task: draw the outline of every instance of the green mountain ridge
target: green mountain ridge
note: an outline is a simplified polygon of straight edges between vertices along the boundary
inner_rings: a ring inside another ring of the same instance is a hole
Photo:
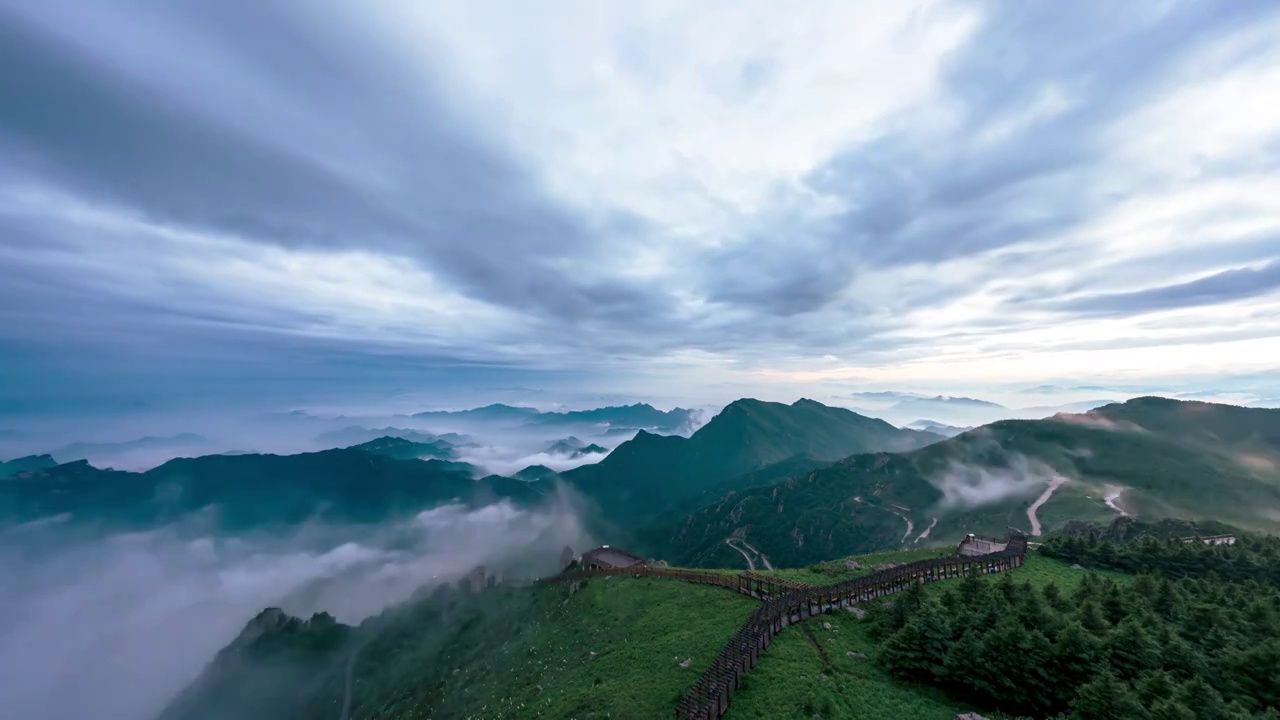
[[[914,449],[942,439],[934,434],[899,429],[886,422],[804,399],[789,405],[749,399],[736,400],[689,437],[661,436],[642,431],[633,439],[617,447],[600,462],[561,473],[566,480],[600,504],[606,516],[617,522],[637,522],[695,496],[723,481],[743,476],[800,454],[818,461],[833,461],[860,452]]]
[[[558,477],[558,473],[550,468],[540,464],[526,467],[521,470],[514,473],[513,477],[520,480],[529,481],[543,480]]]
[[[35,470],[0,483],[0,522],[18,523],[67,514],[75,522],[100,524],[110,527],[145,527],[167,522],[206,508],[215,508],[219,525],[241,529],[295,524],[314,517],[346,522],[376,522],[456,499],[476,506],[505,497],[519,503],[532,503],[545,493],[540,484],[495,476],[473,479],[476,469],[468,464],[442,460],[406,460],[352,448],[291,455],[220,455],[176,459],[143,473],[99,469],[81,461]]]
[[[430,457],[441,459],[449,459],[456,456],[456,452],[451,444],[441,440],[437,440],[429,442],[417,442],[393,436],[385,436],[367,442],[351,446],[352,449],[399,459],[416,459]]]
[[[622,406],[610,406],[585,410],[557,412],[542,412],[535,408],[495,404],[473,409],[454,411],[427,411],[414,414],[413,419],[428,419],[503,423],[540,426],[557,425],[569,426],[584,425],[606,425],[627,428],[675,431],[687,426],[693,417],[694,411],[678,407],[668,411],[659,410],[645,402]]]
[[[1000,536],[1009,526],[1032,533],[1028,510],[1053,477],[1067,478],[1037,510],[1037,518],[1047,532],[1070,520],[1109,521],[1119,512],[1106,504],[1105,496],[1116,495],[1121,507],[1141,518],[1175,518],[1224,522],[1246,528],[1276,532],[1280,524],[1280,411],[1141,397],[1078,415],[1062,415],[1042,420],[1003,420],[908,453],[881,453],[849,457],[833,465],[763,486],[720,486],[720,497],[677,522],[658,523],[637,533],[652,553],[682,564],[704,565],[729,560],[720,546],[728,536],[743,536],[779,566],[808,564],[831,554],[870,552],[923,542],[953,542],[967,531]],[[986,502],[965,503],[956,499],[998,491]]]
[[[34,455],[16,458],[6,462],[0,460],[0,479],[21,473],[53,467],[59,463],[49,454]]]

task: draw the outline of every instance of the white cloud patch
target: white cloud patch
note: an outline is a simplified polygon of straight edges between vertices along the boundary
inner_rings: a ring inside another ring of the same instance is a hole
[[[952,462],[941,475],[931,480],[944,492],[940,507],[947,510],[965,510],[983,507],[1013,499],[1033,497],[1045,490],[1058,475],[1051,468],[1037,461],[1031,461],[1019,454],[1011,457],[1008,468],[995,468]]]

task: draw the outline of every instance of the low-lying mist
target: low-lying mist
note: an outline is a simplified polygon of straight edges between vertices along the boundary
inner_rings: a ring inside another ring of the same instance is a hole
[[[522,454],[498,447],[478,447],[462,449],[456,460],[469,463],[483,469],[486,473],[510,476],[523,469],[533,465],[541,465],[558,472],[601,461],[607,454],[585,454],[574,457],[570,455],[541,452],[530,454]]]
[[[476,465],[478,475],[493,474],[510,475],[530,465],[542,464],[558,472],[601,460],[604,454],[588,454],[577,457],[545,452],[549,445],[570,437],[611,450],[635,435],[635,429],[611,429],[606,425],[579,424],[514,426],[505,423],[412,418],[408,416],[350,416],[320,417],[304,414],[271,414],[252,416],[192,416],[176,420],[168,418],[134,419],[116,424],[77,423],[72,427],[35,424],[9,437],[0,437],[0,461],[28,455],[50,454],[58,463],[85,459],[96,467],[139,472],[149,470],[175,458],[234,453],[297,454],[350,446],[389,434],[416,440],[456,433],[466,436],[463,442],[455,441],[455,459]],[[679,434],[688,434],[706,420],[704,414],[695,414]]]
[[[306,524],[287,536],[258,534],[212,535],[194,522],[182,522],[149,532],[115,534],[103,539],[77,539],[56,522],[0,529],[0,564],[6,581],[0,585],[0,691],[6,716],[43,720],[98,717],[128,720],[153,718],[262,608],[275,605],[303,618],[323,610],[352,625],[411,597],[417,590],[456,580],[479,564],[510,577],[554,573],[561,549],[567,544],[579,551],[592,543],[568,497],[563,494],[534,509],[520,509],[504,501],[475,509],[449,503],[375,528]]]
[[[1019,454],[1011,454],[1006,467],[983,466],[952,462],[940,476],[934,477],[933,482],[944,492],[940,507],[947,510],[965,510],[994,504],[1010,499],[1034,496],[1045,489],[1058,476],[1055,470],[1041,462],[1030,460]]]

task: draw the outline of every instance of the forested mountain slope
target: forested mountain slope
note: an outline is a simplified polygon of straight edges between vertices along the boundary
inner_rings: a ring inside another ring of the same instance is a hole
[[[805,564],[835,553],[865,552],[933,541],[954,541],[966,531],[1000,535],[1010,526],[1034,533],[1033,517],[1044,532],[1072,519],[1108,520],[1123,512],[1145,518],[1170,517],[1228,522],[1245,528],[1280,530],[1280,411],[1141,397],[1078,415],[1061,415],[1042,420],[1003,420],[911,452],[861,455],[766,486],[719,487],[720,496],[678,522],[659,522],[639,534],[655,554],[685,563],[712,562],[725,537],[743,536],[778,565]]]
[[[620,446],[601,462],[561,473],[567,480],[600,505],[606,516],[622,524],[644,519],[672,505],[697,496],[715,485],[800,455],[816,462],[831,462],[853,454],[883,450],[911,450],[942,439],[930,433],[899,429],[885,422],[804,399],[789,405],[745,399],[734,402],[690,437],[658,436],[643,432]]]

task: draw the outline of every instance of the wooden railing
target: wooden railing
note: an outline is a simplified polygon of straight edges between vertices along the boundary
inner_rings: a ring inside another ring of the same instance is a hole
[[[981,556],[929,559],[877,572],[871,575],[822,586],[804,586],[767,599],[748,619],[729,641],[695,684],[681,700],[675,711],[676,718],[701,720],[719,718],[727,711],[730,695],[740,687],[742,675],[757,664],[761,652],[767,648],[775,635],[788,625],[829,610],[871,600],[901,591],[916,583],[924,583],[978,573],[992,573],[1021,566],[1027,549],[1025,536],[1010,536],[1008,546],[1002,551]]]
[[[538,582],[569,582],[593,577],[612,576],[665,578],[724,587],[763,600],[762,604],[726,643],[708,668],[679,702],[674,715],[684,720],[714,720],[724,715],[728,708],[730,695],[740,687],[742,675],[754,667],[774,636],[784,628],[805,618],[900,592],[915,584],[1002,571],[1022,566],[1027,548],[1027,538],[1019,534],[1011,534],[1004,549],[990,554],[929,559],[879,571],[870,575],[821,586],[814,586],[751,572],[732,574],[639,565],[624,569],[575,571],[544,579]]]

